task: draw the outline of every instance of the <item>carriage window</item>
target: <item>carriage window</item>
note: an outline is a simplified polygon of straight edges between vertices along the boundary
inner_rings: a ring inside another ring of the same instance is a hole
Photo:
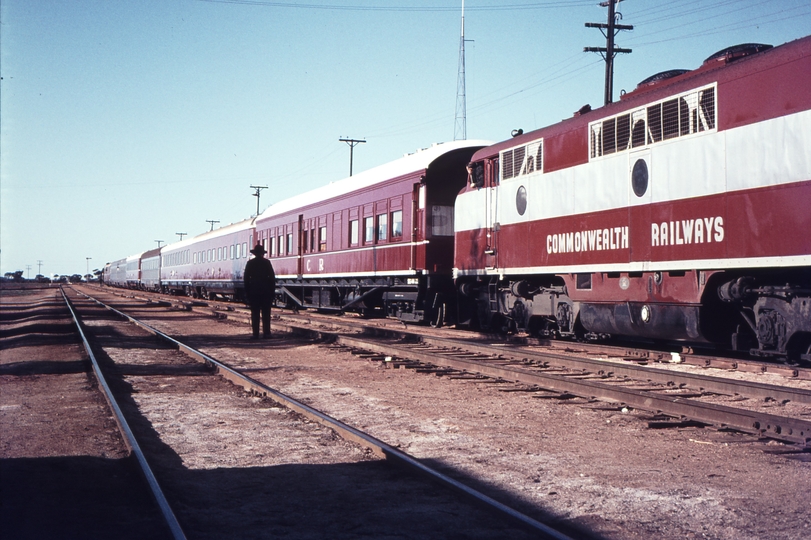
[[[319,251],[326,251],[327,247],[327,227],[322,225],[319,229],[319,248],[318,246]]]
[[[454,208],[451,206],[446,206],[434,205],[432,207],[431,218],[431,232],[433,236],[453,236],[454,234],[453,214]]]
[[[364,242],[369,243],[373,241],[374,237],[374,218],[370,216],[364,218]]]
[[[279,256],[284,255],[284,240],[282,235],[277,236],[277,242],[278,254]]]
[[[387,218],[387,214],[381,214],[377,216],[377,241],[385,241],[387,233],[388,227]]]
[[[349,232],[350,233],[349,237],[349,241],[350,245],[357,245],[359,238],[359,223],[357,219],[350,221]]]
[[[286,253],[288,254],[292,254],[293,252],[293,234],[288,232],[287,237],[287,242]]]
[[[391,213],[391,238],[398,238],[402,237],[402,210],[398,210]]]

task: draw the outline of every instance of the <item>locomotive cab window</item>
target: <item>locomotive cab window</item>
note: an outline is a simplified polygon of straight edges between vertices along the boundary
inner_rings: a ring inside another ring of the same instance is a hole
[[[468,168],[469,178],[469,183],[471,187],[480,188],[484,186],[485,178],[485,169],[484,162],[477,162]]]

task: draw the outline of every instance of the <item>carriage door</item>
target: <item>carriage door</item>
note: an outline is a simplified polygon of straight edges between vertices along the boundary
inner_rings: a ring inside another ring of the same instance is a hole
[[[306,232],[304,226],[304,216],[299,214],[296,226],[297,230],[292,237],[296,239],[297,267],[297,275],[300,280],[302,278],[303,262],[303,252],[306,241]]]
[[[417,267],[417,246],[420,241],[424,240],[423,228],[422,224],[425,210],[425,191],[426,189],[424,183],[414,183],[412,194],[411,230],[410,243],[410,261],[409,270],[415,270]]]
[[[486,268],[498,268],[498,233],[500,225],[498,221],[498,199],[500,179],[499,162],[498,157],[485,160],[485,204],[486,208],[485,225],[485,231],[484,260]]]

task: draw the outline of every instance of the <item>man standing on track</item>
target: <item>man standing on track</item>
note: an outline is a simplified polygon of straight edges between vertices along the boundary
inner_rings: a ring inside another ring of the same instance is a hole
[[[246,263],[244,274],[244,282],[246,298],[251,310],[252,339],[259,339],[259,329],[260,311],[263,325],[263,339],[271,338],[270,321],[270,315],[271,305],[275,296],[275,274],[270,261],[264,258],[266,252],[263,246],[258,243],[251,252],[255,256]]]

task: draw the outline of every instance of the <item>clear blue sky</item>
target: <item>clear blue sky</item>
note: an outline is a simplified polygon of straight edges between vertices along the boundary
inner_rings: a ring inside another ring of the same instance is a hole
[[[252,216],[257,204],[249,185],[264,185],[260,207],[349,175],[349,148],[339,137],[365,138],[368,142],[355,147],[354,171],[359,172],[434,143],[454,139],[461,0],[314,0],[277,2],[261,0],[2,0],[0,7],[0,273],[30,269],[46,275],[84,273],[90,256],[90,268],[179,239],[177,231],[195,235],[210,229],[206,219],[226,224]],[[583,46],[605,46],[600,30],[584,28],[585,22],[605,22],[606,11],[597,0],[466,0],[467,137],[502,141],[517,127],[526,131],[567,118],[584,104],[602,105],[604,64],[597,54],[583,52]],[[729,45],[747,42],[781,44],[811,33],[811,4],[806,0],[648,0],[624,0],[619,7],[624,22],[636,28],[617,37],[617,45],[634,51],[615,60],[615,96],[657,71],[698,67],[707,56]]]

